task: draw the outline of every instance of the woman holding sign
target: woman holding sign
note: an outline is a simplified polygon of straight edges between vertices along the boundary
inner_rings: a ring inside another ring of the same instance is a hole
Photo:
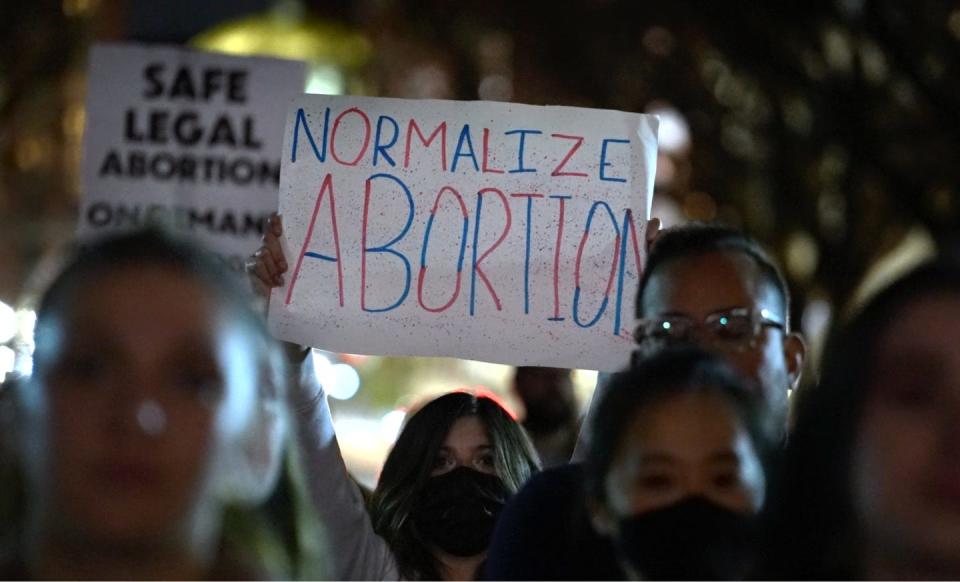
[[[540,467],[535,452],[522,428],[492,399],[461,392],[446,394],[424,405],[406,424],[387,459],[368,511],[358,488],[349,478],[337,442],[323,388],[317,384],[308,351],[300,351],[295,358],[301,362],[293,401],[297,446],[312,502],[327,531],[336,579],[351,580],[438,579],[455,580],[474,579],[484,559],[495,521],[506,500]],[[287,267],[278,242],[282,227],[278,216],[271,221],[264,245],[249,264],[255,285],[262,290],[278,286]]]

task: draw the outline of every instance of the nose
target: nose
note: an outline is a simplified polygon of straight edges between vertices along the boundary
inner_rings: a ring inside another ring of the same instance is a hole
[[[136,382],[126,382],[115,387],[112,401],[109,405],[111,409],[111,413],[108,418],[107,429],[117,438],[136,436],[158,437],[166,430],[168,419],[166,410],[160,401],[153,397],[147,386]]]
[[[711,349],[720,347],[713,334],[702,325],[693,325],[690,329],[687,340],[699,347]]]
[[[149,436],[156,437],[161,435],[165,431],[167,423],[167,417],[164,409],[157,400],[147,399],[141,402],[136,410],[136,419],[138,427],[143,433]]]

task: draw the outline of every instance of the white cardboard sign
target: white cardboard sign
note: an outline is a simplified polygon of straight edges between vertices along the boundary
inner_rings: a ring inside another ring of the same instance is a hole
[[[191,233],[238,268],[257,247],[268,217],[277,207],[281,147],[287,106],[305,87],[305,63],[294,61],[229,56],[176,47],[113,44],[100,44],[91,49],[87,93],[82,179],[84,196],[79,223],[80,236],[138,227],[150,221],[164,221]]]
[[[618,111],[492,103],[321,96],[301,96],[289,111],[283,145],[280,199],[288,271],[283,286],[272,292],[269,316],[276,337],[333,351],[368,354],[449,356],[508,364],[614,370],[626,365],[631,348],[635,291],[645,258],[644,230],[651,206],[657,149],[657,118]]]

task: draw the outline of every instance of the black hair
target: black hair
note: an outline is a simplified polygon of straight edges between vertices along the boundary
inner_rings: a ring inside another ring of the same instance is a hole
[[[777,441],[775,428],[764,413],[760,402],[728,364],[718,356],[694,346],[665,347],[629,369],[614,375],[592,421],[588,454],[585,463],[585,489],[588,497],[597,501],[605,501],[605,478],[614,461],[624,435],[637,415],[653,406],[671,398],[694,391],[709,391],[723,397],[732,407],[743,423],[765,468]]]
[[[864,409],[870,393],[878,343],[899,312],[916,300],[939,293],[960,294],[960,263],[941,259],[925,263],[881,291],[848,321],[834,328],[826,344],[820,382],[797,392],[796,422],[788,441],[783,470],[775,479],[772,487],[771,532],[762,574],[766,577],[801,579],[843,579],[860,578],[859,533],[853,506],[852,469],[854,450]]]
[[[532,366],[518,366],[514,368],[514,378],[518,378],[526,374],[534,373],[551,374],[555,374],[560,377],[568,377],[572,376],[573,369],[563,368]]]
[[[401,577],[408,579],[441,579],[434,557],[413,526],[411,512],[434,468],[436,459],[453,424],[461,417],[476,416],[484,426],[490,439],[494,457],[494,469],[511,493],[515,493],[531,475],[539,470],[539,459],[522,427],[496,402],[490,398],[466,392],[452,392],[436,398],[425,405],[409,419],[388,456],[371,500],[370,511],[375,531],[386,539],[398,561]]]
[[[636,314],[638,318],[643,317],[643,298],[649,283],[655,273],[662,267],[682,258],[696,257],[712,252],[730,252],[740,254],[750,259],[756,266],[762,278],[776,293],[780,299],[785,323],[789,315],[789,290],[781,271],[769,255],[756,240],[741,231],[725,226],[696,223],[692,223],[664,230],[656,239],[651,249],[639,283],[636,301]]]

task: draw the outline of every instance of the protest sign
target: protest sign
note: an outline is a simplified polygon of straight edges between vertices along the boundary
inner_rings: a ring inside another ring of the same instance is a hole
[[[138,227],[150,221],[164,221],[193,234],[238,269],[257,247],[267,219],[276,208],[285,113],[290,100],[304,91],[305,63],[276,59],[235,57],[180,48],[137,45],[105,44],[92,47],[88,77],[82,178],[84,195],[79,224],[80,236]]]
[[[289,268],[282,286],[271,293],[269,319],[276,337],[334,351],[369,354],[450,356],[508,364],[613,370],[626,365],[631,348],[635,292],[644,260],[644,229],[650,211],[656,159],[657,121],[651,116],[614,111],[478,102],[301,96],[288,114],[282,160],[280,207],[285,226],[282,241]]]

